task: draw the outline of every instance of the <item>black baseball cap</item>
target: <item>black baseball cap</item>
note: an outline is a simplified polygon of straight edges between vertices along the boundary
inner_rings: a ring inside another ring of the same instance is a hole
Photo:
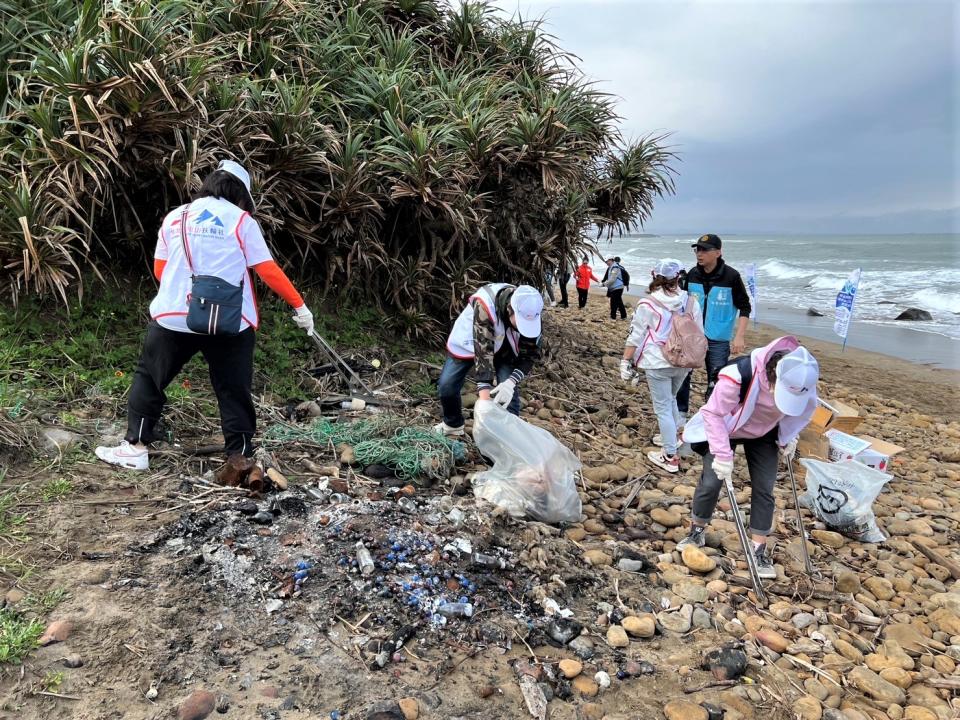
[[[704,234],[690,247],[711,250],[719,250],[722,246],[722,242],[720,237],[714,234]]]

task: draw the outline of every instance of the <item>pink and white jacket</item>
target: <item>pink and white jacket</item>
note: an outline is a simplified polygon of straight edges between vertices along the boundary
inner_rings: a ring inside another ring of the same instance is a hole
[[[767,360],[773,353],[782,350],[789,353],[800,345],[794,336],[785,336],[751,352],[753,373],[744,403],[740,405],[741,376],[735,363],[725,367],[720,371],[717,383],[709,400],[687,423],[683,433],[683,440],[690,443],[708,441],[710,453],[720,460],[731,460],[733,456],[730,439],[750,439],[762,437],[779,424],[778,441],[781,448],[796,438],[809,421],[817,405],[817,395],[812,395],[804,412],[797,416],[787,416],[776,407],[772,388],[767,380],[765,369]]]

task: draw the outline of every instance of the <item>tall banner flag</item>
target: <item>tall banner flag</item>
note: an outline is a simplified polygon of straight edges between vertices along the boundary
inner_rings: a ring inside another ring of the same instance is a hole
[[[756,263],[750,263],[746,265],[746,286],[751,302],[751,307],[750,318],[754,320],[755,327],[758,320],[758,302],[757,267]]]
[[[861,275],[861,268],[856,268],[850,275],[839,292],[836,299],[836,310],[834,326],[834,332],[844,339],[843,346],[845,348],[848,333]]]

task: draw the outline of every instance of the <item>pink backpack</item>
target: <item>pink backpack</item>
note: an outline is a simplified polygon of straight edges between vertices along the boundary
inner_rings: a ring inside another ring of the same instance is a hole
[[[696,320],[686,311],[686,302],[684,308],[671,314],[672,323],[667,337],[662,346],[662,351],[665,358],[672,366],[684,368],[695,368],[703,366],[708,346],[707,339]],[[667,309],[664,305],[651,297],[650,300]]]

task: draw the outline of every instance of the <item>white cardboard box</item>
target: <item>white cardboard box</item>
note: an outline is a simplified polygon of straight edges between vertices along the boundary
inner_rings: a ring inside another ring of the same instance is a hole
[[[887,471],[891,456],[901,452],[903,448],[870,436],[855,436],[836,430],[828,430],[824,435],[830,441],[830,460],[836,462],[847,460],[854,460],[863,464],[881,471]]]

